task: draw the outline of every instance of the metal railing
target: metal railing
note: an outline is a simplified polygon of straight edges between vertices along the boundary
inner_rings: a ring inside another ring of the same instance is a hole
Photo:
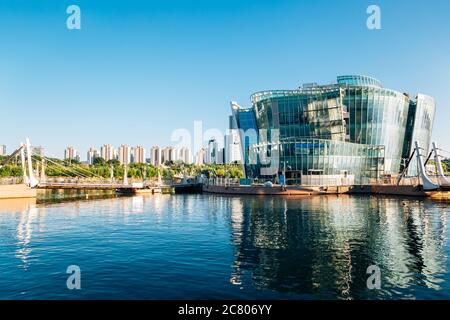
[[[238,186],[240,185],[240,181],[239,179],[231,178],[210,178],[207,180],[207,184],[209,185],[216,186]]]
[[[21,177],[10,177],[6,178],[0,178],[0,185],[11,185],[22,184],[23,182],[23,178]]]
[[[353,175],[346,176],[335,176],[313,175],[304,175],[298,179],[287,179],[287,185],[296,185],[308,187],[319,186],[350,186],[355,184],[355,179]]]

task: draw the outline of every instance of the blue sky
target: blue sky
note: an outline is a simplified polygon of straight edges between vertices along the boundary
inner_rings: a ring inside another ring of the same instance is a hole
[[[186,1],[90,0],[1,0],[0,6],[0,144],[7,144],[9,151],[29,135],[34,145],[44,145],[50,154],[62,156],[65,146],[72,145],[79,149],[83,159],[89,146],[99,147],[102,143],[151,146],[155,144],[169,145],[171,132],[179,127],[193,130],[194,120],[202,120],[204,128],[226,129],[230,100],[235,100],[245,106],[250,106],[249,96],[252,92],[268,89],[293,89],[305,82],[331,83],[340,74],[366,74],[380,79],[386,87],[413,94],[419,92],[435,96],[438,104],[433,138],[449,151],[448,124],[450,117],[450,1],[321,0],[317,1],[213,0]],[[366,25],[366,8],[371,4],[380,5],[382,15],[382,30],[367,30]],[[81,7],[82,30],[66,29],[66,9],[71,3]]]

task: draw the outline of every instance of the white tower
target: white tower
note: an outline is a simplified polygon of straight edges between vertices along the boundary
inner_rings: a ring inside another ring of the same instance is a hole
[[[27,157],[28,162],[29,180],[29,186],[32,188],[36,188],[34,187],[38,186],[39,182],[34,176],[33,174],[32,163],[31,154],[31,150],[29,138],[26,139]]]

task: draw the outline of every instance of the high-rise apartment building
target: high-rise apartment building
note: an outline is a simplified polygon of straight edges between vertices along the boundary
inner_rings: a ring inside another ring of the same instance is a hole
[[[200,148],[196,155],[195,164],[198,165],[202,165],[206,163],[207,163],[207,150],[204,148]]]
[[[172,162],[176,161],[176,150],[174,147],[170,146],[163,149],[162,150],[162,162],[163,164],[169,161],[173,161]]]
[[[217,163],[218,153],[218,144],[215,138],[211,138],[208,143],[207,153],[207,157],[206,162],[210,164]]]
[[[127,145],[122,145],[119,147],[118,158],[119,162],[123,165],[127,165],[130,164],[131,156],[131,151],[129,146]]]
[[[71,146],[70,146],[65,149],[64,158],[64,159],[69,160],[75,160],[79,161],[79,157],[78,152],[76,149]]]
[[[6,150],[6,145],[0,145],[0,156],[6,156],[6,152],[7,148]]]
[[[146,157],[146,151],[142,146],[138,146],[131,149],[131,163],[145,163]]]
[[[88,151],[87,154],[87,163],[91,165],[93,164],[94,160],[94,159],[99,157],[99,153],[98,153],[97,149],[91,147]]]
[[[112,160],[117,158],[114,156],[115,150],[112,146],[108,144],[104,144],[101,148],[100,153],[100,155],[103,159],[107,161]]]
[[[150,156],[151,160],[151,164],[155,166],[160,166],[162,163],[162,158],[161,160],[162,155],[161,152],[161,148],[158,146],[153,146],[151,149],[151,154]]]
[[[217,151],[217,156],[215,160],[215,163],[218,164],[224,164],[225,162],[225,149],[223,148],[219,148]]]
[[[237,126],[236,120],[233,116],[229,116],[229,129],[226,135],[224,140],[225,148],[225,154],[224,158],[225,163],[229,163],[242,162],[241,151],[241,143],[240,139],[239,130]]]
[[[193,162],[191,152],[189,148],[185,146],[180,146],[182,147],[177,148],[177,160],[182,162],[185,163],[189,164]]]

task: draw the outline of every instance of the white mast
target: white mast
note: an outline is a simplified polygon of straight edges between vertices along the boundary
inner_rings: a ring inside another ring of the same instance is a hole
[[[45,161],[44,157],[42,157],[41,162],[41,175],[40,179],[41,183],[46,181],[45,172]]]
[[[23,182],[28,185],[29,183],[29,179],[27,175],[25,160],[24,144],[22,142],[21,144],[21,151],[20,149],[21,157],[21,161],[23,176]]]
[[[29,186],[32,188],[36,188],[34,187],[38,186],[39,182],[34,176],[33,173],[31,155],[31,150],[29,138],[26,139],[27,157],[28,162],[29,178]]]

